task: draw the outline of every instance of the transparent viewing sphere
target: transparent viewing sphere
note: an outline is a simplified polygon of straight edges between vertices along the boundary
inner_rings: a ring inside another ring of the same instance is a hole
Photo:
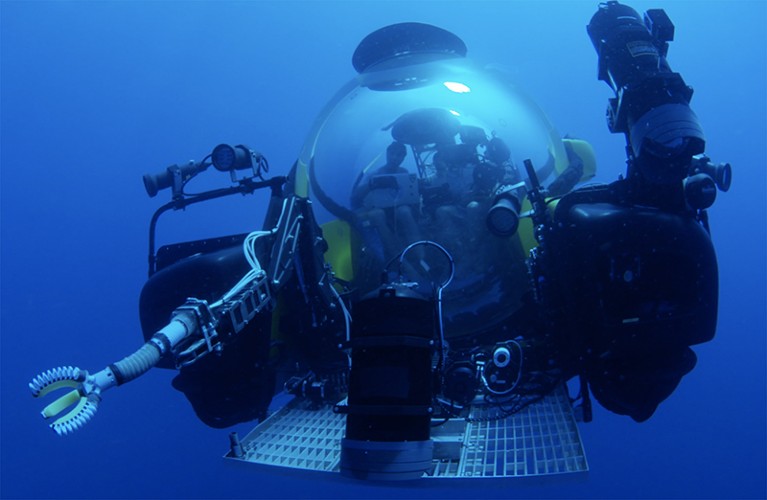
[[[500,186],[516,186],[515,197],[524,198],[524,160],[530,159],[538,172],[553,171],[555,159],[565,156],[558,135],[538,107],[499,74],[478,68],[463,56],[459,47],[464,43],[456,37],[458,49],[419,45],[416,49],[397,47],[381,55],[380,42],[373,44],[375,53],[359,58],[367,39],[358,47],[354,62],[360,74],[337,93],[318,119],[298,162],[307,169],[311,194],[320,224],[336,218],[348,222],[354,235],[352,253],[355,285],[364,292],[380,285],[383,267],[412,241],[431,240],[446,248],[455,262],[455,278],[443,291],[446,334],[453,337],[479,332],[499,323],[516,309],[522,294],[528,288],[522,246],[517,236],[500,237],[490,231],[485,219]],[[448,276],[449,260],[433,247],[421,246],[410,251],[401,271],[409,280],[438,285]]]

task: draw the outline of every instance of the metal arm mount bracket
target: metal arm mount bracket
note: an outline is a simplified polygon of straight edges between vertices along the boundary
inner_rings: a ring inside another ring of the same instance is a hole
[[[196,318],[199,332],[203,335],[181,351],[175,354],[176,367],[180,368],[194,363],[204,356],[211,352],[220,352],[223,348],[223,342],[239,333],[259,312],[272,305],[271,295],[266,274],[262,272],[258,275],[245,287],[231,298],[226,300],[214,316],[206,301],[192,298],[187,299],[186,303],[175,310],[173,315],[185,313],[191,314]]]
[[[286,200],[280,220],[279,226],[277,230],[276,254],[273,258],[273,262],[270,274],[272,277],[272,283],[276,288],[283,284],[287,279],[289,274],[293,269],[293,258],[295,254],[299,239],[299,235],[304,217],[303,213],[296,197],[291,197]]]
[[[197,327],[192,334],[202,335],[202,337],[194,341],[182,351],[174,354],[177,369],[193,363],[206,354],[215,350],[217,351],[221,349],[216,328],[218,325],[218,320],[214,318],[213,314],[206,301],[194,298],[188,298],[184,304],[174,310],[173,316],[180,314],[187,314],[194,318]]]

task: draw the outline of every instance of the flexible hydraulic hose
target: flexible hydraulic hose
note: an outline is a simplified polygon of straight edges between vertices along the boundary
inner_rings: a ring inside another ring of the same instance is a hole
[[[161,353],[155,344],[148,342],[132,354],[113,364],[111,368],[115,375],[118,385],[128,382],[147,372],[158,363],[161,357]]]

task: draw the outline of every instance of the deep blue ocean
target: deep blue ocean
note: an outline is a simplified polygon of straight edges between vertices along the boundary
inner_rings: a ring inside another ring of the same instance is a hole
[[[273,175],[287,174],[323,104],[354,74],[350,57],[358,42],[371,31],[395,22],[414,21],[434,24],[454,32],[467,43],[470,59],[503,67],[536,100],[559,130],[586,139],[596,148],[600,181],[612,181],[625,170],[624,136],[609,134],[603,114],[612,91],[597,79],[597,57],[584,28],[597,8],[597,1],[0,1],[1,159],[1,432],[0,497],[10,498],[767,498],[766,384],[767,290],[767,3],[763,1],[632,1],[634,9],[664,8],[677,27],[667,60],[696,91],[691,103],[706,133],[708,155],[716,162],[731,162],[735,173],[731,191],[719,194],[709,218],[720,265],[719,327],[714,341],[694,347],[699,363],[649,421],[639,424],[595,406],[594,422],[579,425],[591,472],[585,479],[375,485],[333,477],[327,479],[266,472],[224,462],[228,431],[208,428],[198,420],[182,394],[171,387],[172,372],[159,369],[107,393],[94,420],[72,436],[57,437],[38,414],[46,402],[33,399],[26,384],[41,370],[68,364],[96,371],[132,352],[142,343],[137,300],[147,274],[147,226],[154,209],[169,200],[167,191],[150,200],[143,187],[142,175],[207,155],[218,143],[247,144],[267,156]],[[253,199],[170,215],[161,221],[159,243],[259,229],[263,202]],[[251,426],[236,426],[242,436]]]

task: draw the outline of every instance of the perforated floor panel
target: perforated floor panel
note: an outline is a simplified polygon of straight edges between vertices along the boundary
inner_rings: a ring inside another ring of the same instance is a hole
[[[424,476],[432,478],[487,478],[520,477],[586,473],[588,467],[572,408],[563,386],[522,411],[502,419],[486,420],[483,407],[473,409],[468,421],[455,419],[433,428],[434,456],[431,470]],[[339,472],[341,441],[344,435],[345,415],[333,413],[330,405],[314,411],[305,400],[293,399],[252,430],[240,443],[242,452],[237,457],[231,449],[224,458],[255,464],[310,471]]]

